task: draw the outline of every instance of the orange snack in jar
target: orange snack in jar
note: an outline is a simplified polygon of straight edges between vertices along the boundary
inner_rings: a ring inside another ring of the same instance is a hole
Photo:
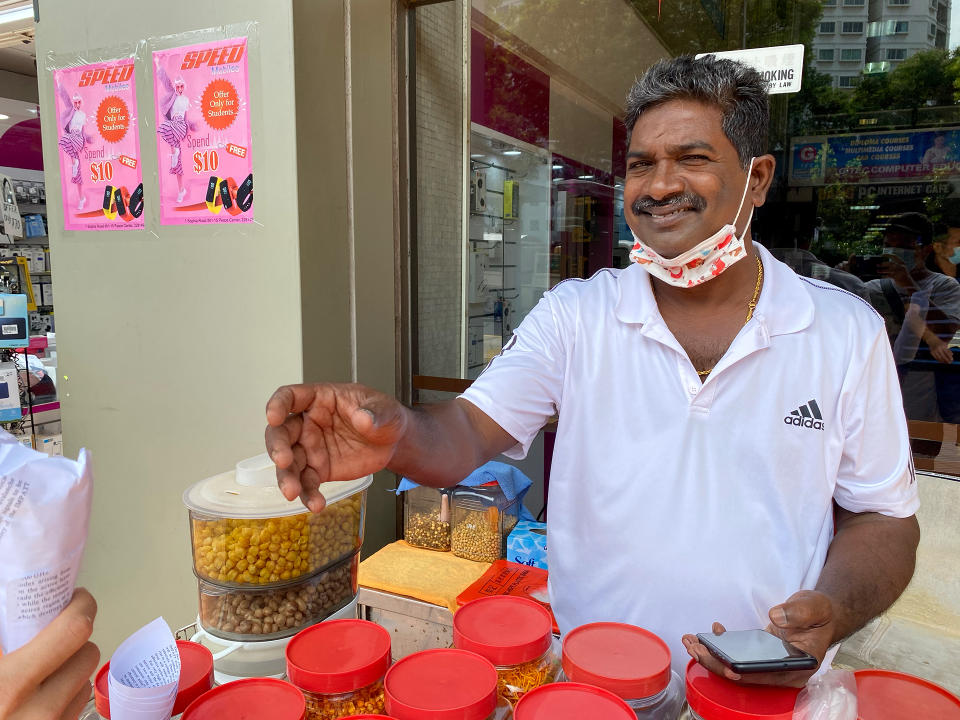
[[[528,599],[511,596],[492,596],[474,600],[459,608],[454,617],[454,647],[477,653],[491,662],[496,668],[498,675],[498,693],[513,704],[530,690],[555,681],[560,671],[560,657],[552,637],[552,617],[544,607]]]
[[[306,703],[306,720],[336,720],[358,714],[381,714],[384,709],[383,679],[391,660],[390,633],[374,623],[362,620],[345,619],[323,622],[305,629],[292,638],[286,649],[287,673],[290,682],[302,692]]]

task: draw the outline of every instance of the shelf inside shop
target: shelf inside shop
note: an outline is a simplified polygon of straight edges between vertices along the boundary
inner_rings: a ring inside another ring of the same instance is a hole
[[[518,243],[517,241],[497,240],[490,240],[469,238],[469,242],[485,242],[494,244],[500,242],[511,245],[517,245]]]
[[[45,214],[47,211],[45,203],[19,203],[18,201],[17,207],[21,215],[26,214]]]

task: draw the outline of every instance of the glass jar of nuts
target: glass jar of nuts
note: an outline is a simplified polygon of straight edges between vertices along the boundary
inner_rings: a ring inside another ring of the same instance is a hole
[[[452,496],[453,504],[453,521],[451,531],[451,550],[455,555],[471,560],[491,563],[506,556],[507,537],[519,520],[520,503],[518,499],[509,500],[497,482],[492,482],[480,486],[455,488]]]
[[[388,672],[384,681],[387,715],[398,720],[505,720],[511,717],[511,705],[497,694],[497,672],[488,660],[472,652],[458,649],[432,649],[411,654],[397,662]]]
[[[308,512],[299,500],[287,501],[278,489],[273,461],[265,454],[238,463],[236,469],[198,482],[184,492],[183,500],[189,511],[194,572],[200,579],[225,587],[281,587],[311,576],[351,556],[362,545],[367,489],[373,481],[371,476],[347,482],[324,483],[321,489],[327,504],[323,511],[315,514]]]
[[[418,486],[404,492],[404,538],[407,543],[417,547],[441,551],[449,551],[451,542],[451,499],[452,489],[446,488],[440,489]]]
[[[290,636],[302,629],[325,619],[351,602],[357,595],[357,576],[359,553],[355,554],[326,570],[298,583],[274,589],[243,589],[223,588],[199,579],[200,610],[199,619],[202,628],[213,636],[236,641],[271,640]]]
[[[458,609],[453,618],[453,634],[455,647],[477,653],[493,663],[498,673],[498,693],[513,705],[526,693],[542,685],[554,682],[558,677],[561,666],[559,644],[554,642],[552,631],[552,615],[541,605],[525,598],[510,596],[490,596],[471,601]]]
[[[384,710],[384,676],[391,663],[391,645],[389,633],[377,624],[362,620],[345,619],[326,621],[303,630],[291,639],[286,649],[287,675],[290,682],[302,691],[306,704],[306,720],[334,720],[360,714],[382,714]]]

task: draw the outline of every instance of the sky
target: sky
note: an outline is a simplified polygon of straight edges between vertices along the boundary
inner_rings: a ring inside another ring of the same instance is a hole
[[[960,0],[953,0],[951,4],[951,13],[949,29],[949,46],[951,50],[960,45]]]

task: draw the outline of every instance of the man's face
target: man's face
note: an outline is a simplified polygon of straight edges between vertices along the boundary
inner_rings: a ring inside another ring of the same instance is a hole
[[[80,99],[78,98],[74,98],[72,102],[73,106],[76,110],[80,109],[82,103]]]
[[[698,244],[735,218],[748,176],[741,166],[736,150],[722,130],[722,114],[716,106],[693,100],[673,100],[644,112],[634,126],[628,150],[624,196],[625,217],[631,229],[649,247],[665,258],[675,257]],[[738,232],[742,230],[754,204],[748,193],[738,225]]]
[[[175,91],[178,95],[182,95],[184,91],[184,84],[182,83],[177,83],[175,86]]]
[[[926,257],[932,249],[930,245],[919,245],[917,239],[917,235],[912,233],[894,228],[890,228],[885,231],[884,236],[884,245],[891,247],[900,248],[913,251],[915,259],[915,267],[921,267],[926,259]]]

